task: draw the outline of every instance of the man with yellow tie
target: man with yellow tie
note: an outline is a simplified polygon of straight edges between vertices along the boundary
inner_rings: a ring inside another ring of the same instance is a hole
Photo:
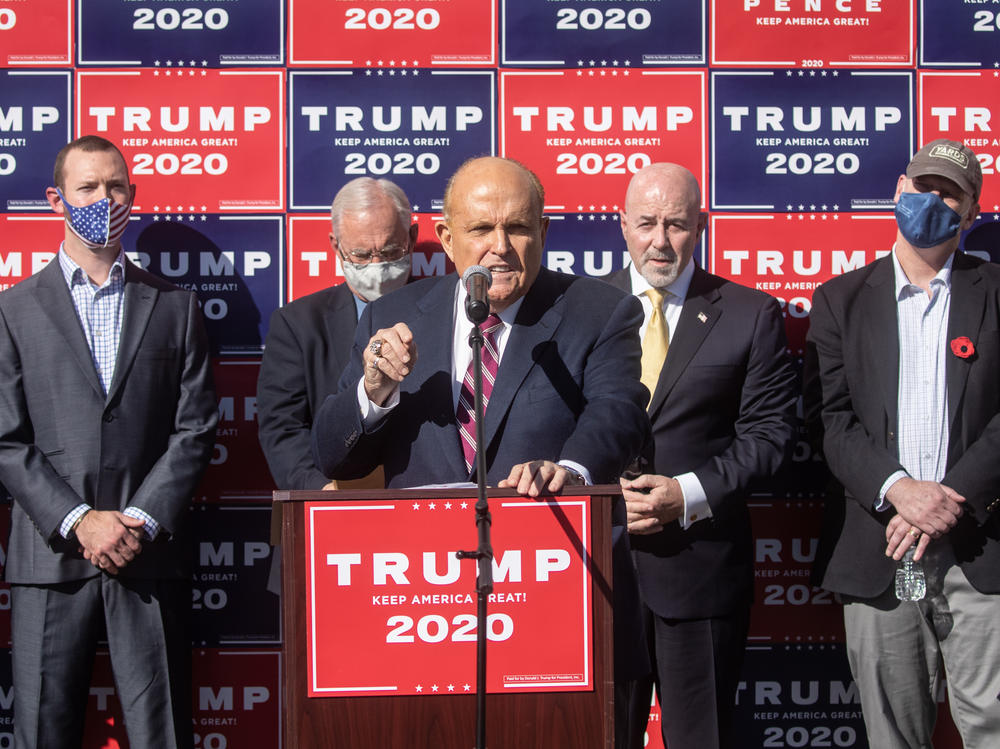
[[[753,594],[752,538],[746,498],[751,486],[774,475],[791,452],[797,394],[796,375],[788,356],[781,310],[774,298],[703,271],[691,260],[707,222],[697,181],[687,169],[674,164],[656,163],[636,173],[629,185],[619,220],[633,265],[608,278],[611,283],[638,296],[644,310],[642,380],[652,394],[648,409],[653,436],[636,478],[622,480],[634,558],[638,572],[653,674],[630,690],[630,747],[642,748],[654,683],[661,701],[663,741],[672,749],[712,749],[733,746],[732,711],[744,651]]]

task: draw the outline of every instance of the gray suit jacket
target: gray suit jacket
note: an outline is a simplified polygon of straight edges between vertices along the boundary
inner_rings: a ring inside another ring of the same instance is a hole
[[[103,393],[84,334],[58,262],[54,260],[40,272],[0,294],[0,479],[14,499],[5,579],[13,583],[46,584],[86,578],[99,572],[77,552],[77,542],[63,540],[57,529],[68,512],[83,501],[101,510],[121,510],[131,505],[143,509],[162,525],[161,534],[120,574],[148,578],[185,578],[189,573],[185,533],[191,496],[212,452],[218,414],[202,317],[194,294],[177,288],[126,261],[122,332],[114,377],[107,396]]]

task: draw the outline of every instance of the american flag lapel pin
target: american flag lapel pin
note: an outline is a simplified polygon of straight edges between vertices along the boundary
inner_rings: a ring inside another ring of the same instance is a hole
[[[702,323],[706,322],[708,318],[704,312],[699,312],[697,316],[698,320]]]

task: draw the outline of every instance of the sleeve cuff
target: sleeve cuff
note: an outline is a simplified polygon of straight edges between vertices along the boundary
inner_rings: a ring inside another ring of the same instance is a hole
[[[387,401],[385,406],[380,406],[369,400],[364,388],[364,376],[358,380],[357,393],[357,398],[361,416],[362,425],[366,434],[375,431],[388,414],[398,405],[400,398],[398,385],[393,391]]]
[[[695,522],[712,517],[712,512],[707,497],[700,481],[692,471],[675,477],[680,486],[684,502],[684,513],[678,520],[682,529],[687,529]]]
[[[909,477],[907,471],[899,470],[889,476],[882,485],[879,492],[878,498],[874,503],[873,507],[876,512],[881,512],[889,508],[891,504],[886,498],[887,493],[893,485],[901,479]]]
[[[592,486],[593,483],[591,475],[587,468],[580,464],[570,460],[560,460],[557,464],[579,474],[583,478],[585,485]]]
[[[142,509],[130,506],[123,511],[123,515],[142,520],[145,524],[143,530],[147,540],[154,540],[160,531],[160,526],[154,518]]]
[[[78,520],[87,512],[92,509],[87,503],[81,503],[72,509],[64,518],[59,527],[59,534],[65,539],[69,539]]]

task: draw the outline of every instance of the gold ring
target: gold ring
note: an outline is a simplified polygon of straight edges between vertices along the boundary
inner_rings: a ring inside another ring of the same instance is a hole
[[[909,531],[908,530],[909,535],[915,539],[920,537],[921,531],[915,527],[911,527]]]

